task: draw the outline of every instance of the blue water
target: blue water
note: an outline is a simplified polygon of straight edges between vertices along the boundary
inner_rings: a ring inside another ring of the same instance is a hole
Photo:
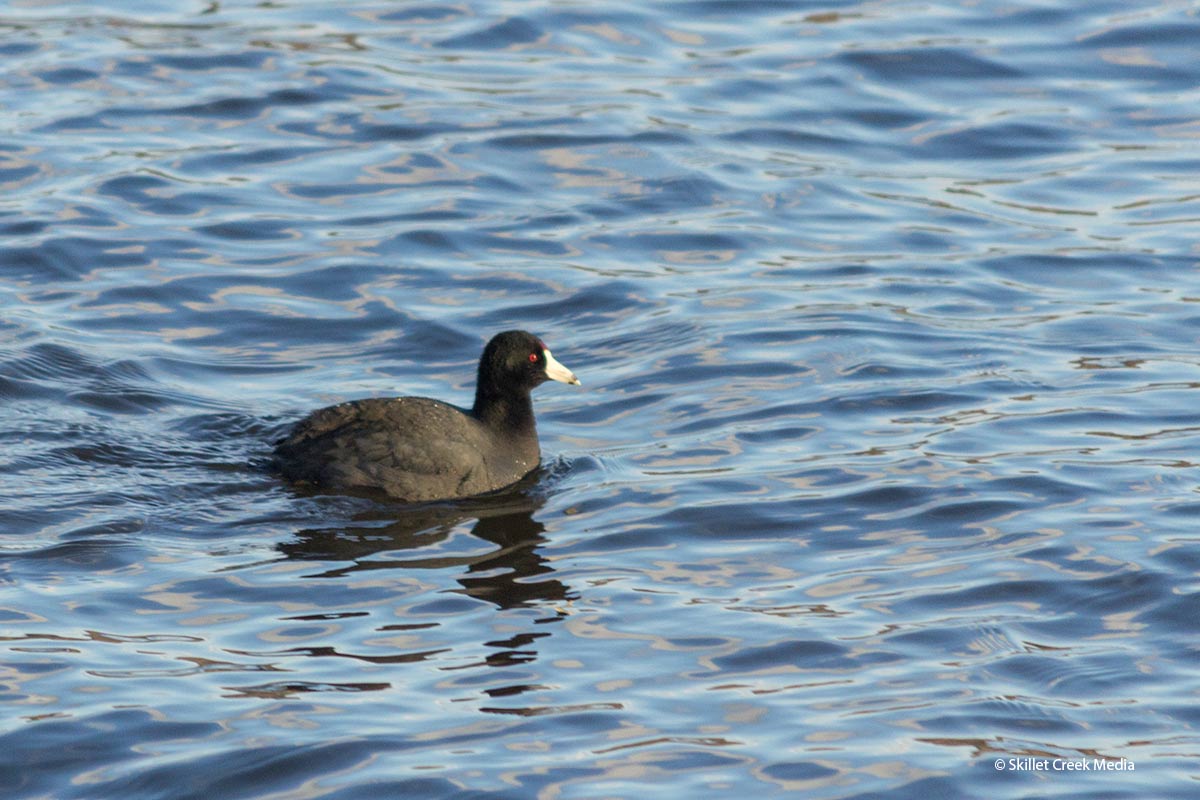
[[[1200,6],[1189,2],[875,3],[285,2],[267,3],[13,3],[0,10],[0,474],[1,787],[12,800],[456,797],[1170,798],[1199,797],[1197,399],[1200,386]],[[537,390],[543,469],[502,496],[421,507],[293,491],[260,468],[273,440],[311,408],[355,397],[414,393],[467,403],[482,342],[512,326],[536,331],[584,383]]]

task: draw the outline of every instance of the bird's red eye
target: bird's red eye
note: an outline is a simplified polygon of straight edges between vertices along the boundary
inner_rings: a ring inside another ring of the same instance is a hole
[[[535,352],[536,353],[530,353],[528,360],[532,363],[536,363],[539,359],[539,355]]]

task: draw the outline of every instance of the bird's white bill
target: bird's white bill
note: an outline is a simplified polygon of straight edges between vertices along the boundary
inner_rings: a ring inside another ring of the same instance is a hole
[[[580,385],[580,381],[576,377],[573,372],[554,359],[554,358],[549,350],[544,350],[545,362],[545,372],[548,378],[569,384],[576,385]]]

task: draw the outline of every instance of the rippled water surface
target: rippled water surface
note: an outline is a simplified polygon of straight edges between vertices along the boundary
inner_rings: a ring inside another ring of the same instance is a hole
[[[1200,8],[1194,2],[696,2],[30,3],[0,9],[0,305],[0,629],[4,707],[0,775],[6,799],[537,797],[1200,797],[1196,409],[1200,379]],[[422,506],[294,492],[259,467],[273,440],[308,409],[349,398],[412,393],[468,403],[482,342],[512,326],[537,331],[584,383],[537,390],[543,469],[499,497]]]

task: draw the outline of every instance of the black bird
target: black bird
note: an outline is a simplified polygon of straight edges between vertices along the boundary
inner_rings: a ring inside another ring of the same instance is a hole
[[[526,331],[508,331],[495,335],[484,349],[479,363],[474,406],[468,410],[425,397],[374,398],[351,401],[321,409],[298,422],[290,434],[277,444],[272,463],[287,480],[329,491],[377,490],[397,499],[414,502],[464,497],[490,492],[516,482],[539,465],[540,453],[530,392],[548,379],[579,386],[577,376],[557,361],[539,338]]]

